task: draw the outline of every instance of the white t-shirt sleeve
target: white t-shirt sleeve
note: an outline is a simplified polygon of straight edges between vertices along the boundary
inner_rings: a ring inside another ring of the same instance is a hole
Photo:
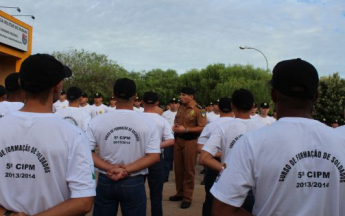
[[[82,125],[81,127],[84,132],[86,132],[88,129],[89,122],[91,121],[91,116],[89,114],[85,113],[83,120]]]
[[[75,198],[95,196],[96,194],[95,187],[96,187],[94,170],[94,166],[90,150],[87,144],[88,141],[84,133],[80,132],[75,141],[78,143],[74,143],[69,146],[70,149],[68,159],[66,178],[69,188],[71,192],[71,198]]]
[[[164,120],[164,130],[163,139],[165,140],[174,139],[174,137],[172,129],[169,122],[165,119]]]
[[[200,144],[205,145],[207,141],[210,137],[210,129],[209,124],[207,124],[202,131],[198,139],[197,143]]]
[[[232,206],[241,207],[247,195],[249,190],[254,187],[255,183],[254,178],[254,173],[253,169],[254,161],[253,153],[249,147],[247,139],[243,136],[242,136],[230,152],[228,156],[225,160],[226,167],[221,173],[219,179],[216,180],[212,187],[210,191],[213,195],[215,197],[222,202]]]
[[[95,150],[95,148],[97,145],[96,138],[95,138],[92,130],[92,126],[90,121],[89,120],[89,124],[86,131],[86,134],[90,148],[90,150]]]
[[[221,143],[222,141],[223,131],[219,124],[216,129],[214,129],[210,137],[206,142],[203,147],[202,150],[209,152],[211,155],[215,156],[218,151],[221,151]]]
[[[148,138],[148,142],[145,149],[145,153],[160,153],[160,144],[161,142],[158,134],[157,125],[154,123],[152,123],[151,127],[152,129],[149,137]]]

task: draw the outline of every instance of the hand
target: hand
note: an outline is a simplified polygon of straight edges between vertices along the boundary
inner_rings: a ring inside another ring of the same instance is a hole
[[[22,212],[19,212],[17,213],[14,212],[9,215],[11,216],[28,216]]]
[[[185,127],[181,125],[175,124],[172,129],[174,133],[184,133],[185,131]]]
[[[129,175],[125,168],[123,166],[121,167],[115,167],[111,169],[107,172],[107,176],[114,181],[117,181],[121,179],[125,178]]]

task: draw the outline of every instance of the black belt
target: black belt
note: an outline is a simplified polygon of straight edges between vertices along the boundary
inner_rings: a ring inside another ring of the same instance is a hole
[[[175,132],[174,136],[175,134],[175,138],[180,138],[186,140],[193,140],[198,138],[199,137],[199,133],[190,133],[176,134]]]

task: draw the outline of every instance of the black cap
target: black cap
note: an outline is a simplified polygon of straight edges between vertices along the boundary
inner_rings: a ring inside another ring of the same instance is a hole
[[[215,102],[214,100],[214,104],[217,105],[218,105],[220,100],[218,98]]]
[[[94,98],[102,98],[104,96],[102,94],[97,92],[97,93],[94,94]]]
[[[153,104],[157,102],[158,101],[158,97],[157,93],[150,91],[146,92],[145,91],[143,98],[144,103],[149,104]]]
[[[6,88],[2,85],[0,85],[0,97],[6,94],[7,94],[7,92]]]
[[[19,84],[19,73],[12,73],[8,75],[5,80],[5,86],[8,92],[13,92],[21,89],[20,85]]]
[[[170,101],[170,103],[178,103],[178,100],[176,98],[172,98]]]
[[[187,94],[190,95],[194,95],[196,91],[194,91],[196,90],[190,87],[184,87],[181,89],[181,93]]]
[[[81,97],[82,93],[82,90],[80,88],[76,87],[70,87],[67,91],[67,99],[70,100],[75,100]]]
[[[213,102],[210,102],[209,106],[213,106]]]
[[[127,100],[135,95],[136,91],[136,85],[134,81],[130,79],[126,78],[122,78],[117,80],[116,81],[114,84],[113,91],[115,96],[119,98],[126,99],[128,99]]]
[[[270,107],[269,103],[265,102],[263,102],[262,104],[261,102],[260,108],[262,108],[266,109],[270,108]]]
[[[83,92],[81,96],[85,98],[88,98],[88,94],[84,92]]]
[[[113,96],[109,99],[111,100],[115,100],[115,97]]]
[[[25,59],[21,66],[20,71],[20,83],[23,90],[28,91],[34,93],[38,93],[46,90],[53,87],[66,77],[70,76],[69,72],[65,71],[65,68],[60,61],[56,60],[56,58],[50,55],[46,54],[37,54],[29,56],[27,59]]]
[[[65,78],[67,78],[72,76],[72,72],[70,68],[68,66],[64,65]]]
[[[221,98],[219,101],[218,105],[220,110],[225,113],[228,113],[232,111],[231,104],[231,98]]]
[[[240,110],[246,111],[250,111],[252,109],[254,101],[254,97],[251,91],[244,89],[240,89],[235,91],[234,92],[232,95],[232,102],[235,107]]]
[[[317,71],[313,65],[299,58],[295,59],[287,60],[279,62],[274,68],[271,81],[269,82],[273,88],[277,90],[281,93],[289,97],[313,99],[318,90],[319,77]]]
[[[139,97],[137,96],[135,99],[135,101],[140,102],[141,101]]]
[[[60,95],[66,95],[66,91],[62,90],[60,93]]]

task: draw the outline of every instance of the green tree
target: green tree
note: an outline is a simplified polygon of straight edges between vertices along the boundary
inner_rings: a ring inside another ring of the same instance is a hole
[[[319,96],[314,106],[314,118],[319,120],[326,119],[329,123],[336,119],[338,120],[343,119],[343,105],[345,97],[345,80],[341,79],[338,73],[333,73],[335,74],[320,78],[319,87]]]
[[[64,83],[64,89],[67,89],[72,86],[77,86],[90,95],[91,100],[94,93],[98,92],[103,94],[105,99],[109,99],[112,95],[112,86],[116,79],[124,77],[129,76],[128,72],[125,69],[114,62],[108,59],[106,55],[94,53],[95,52],[88,52],[84,50],[79,50],[74,49],[64,52],[53,52],[52,55],[54,56],[64,64],[71,68],[72,72],[73,72],[72,77],[68,78]]]

